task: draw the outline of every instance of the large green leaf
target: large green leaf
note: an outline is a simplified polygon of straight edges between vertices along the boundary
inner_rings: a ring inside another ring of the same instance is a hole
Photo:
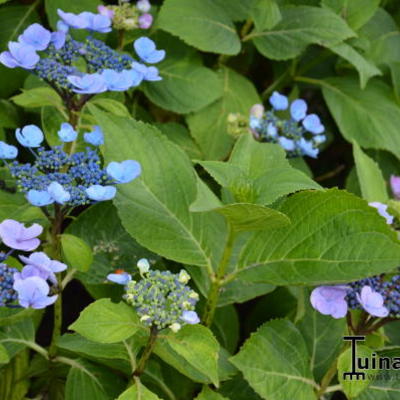
[[[247,116],[253,104],[260,103],[260,99],[253,84],[243,76],[227,68],[223,68],[218,72],[219,78],[223,84],[223,96],[218,100],[198,112],[188,116],[187,120],[190,131],[202,150],[205,159],[211,160],[222,159],[228,154],[233,142],[233,138],[227,133],[227,120],[229,113],[240,113]]]
[[[205,386],[201,392],[195,399],[196,400],[228,400],[227,398],[213,391],[208,387]]]
[[[276,24],[280,22],[282,18],[278,4],[275,0],[255,0],[250,10],[250,15],[253,19],[257,31],[261,31],[273,28]]]
[[[400,254],[400,246],[395,233],[378,213],[363,200],[344,191],[332,189],[327,191],[306,191],[292,195],[280,205],[279,210],[287,215],[291,221],[291,225],[284,229],[254,233],[241,252],[239,266],[242,270],[239,276],[246,280],[283,285],[292,284],[315,284],[347,282],[389,271],[397,267]]]
[[[371,81],[365,90],[361,90],[356,79],[352,78],[332,78],[324,81],[323,90],[324,97],[333,116],[341,132],[347,140],[351,141],[355,140],[362,147],[369,148],[384,149],[400,157],[400,137],[398,134],[398,128],[400,125],[400,108],[395,101],[391,88],[390,88],[382,82],[375,80]]]
[[[338,354],[342,345],[342,337],[345,331],[346,322],[344,318],[339,319],[335,319],[330,316],[322,315],[308,304],[304,317],[298,322],[297,327],[302,334],[309,352],[310,364],[311,369],[317,382],[320,382],[325,374],[331,366]]]
[[[289,6],[281,8],[282,21],[270,29],[259,31],[257,29],[244,38],[247,40],[253,40],[257,48],[265,57],[276,60],[286,60],[298,56],[309,44],[319,44],[325,46],[331,46],[337,44],[346,39],[354,36],[354,32],[349,28],[345,21],[330,10],[317,7],[303,6],[294,7]]]
[[[63,256],[69,267],[77,270],[83,272],[87,272],[91,265],[93,261],[93,257],[92,250],[86,242],[80,238],[76,236],[69,234],[65,233],[61,235],[61,244]]]
[[[89,340],[101,343],[115,343],[126,339],[133,335],[136,331],[142,327],[136,314],[133,309],[125,303],[121,302],[117,304],[112,302],[108,299],[100,299],[86,307],[81,313],[79,317],[69,328],[77,332]]]
[[[129,388],[120,395],[117,400],[160,400],[160,398],[149,390],[137,379],[136,381],[135,379],[135,384]]]
[[[361,89],[364,89],[370,78],[378,75],[382,75],[382,72],[377,68],[375,64],[363,57],[360,53],[347,43],[340,43],[336,45],[331,47],[329,49],[352,64],[357,70],[359,74],[360,81],[360,85]]]
[[[344,18],[348,22],[349,26],[355,30],[358,30],[362,26],[374,15],[378,8],[381,0],[322,0],[321,5],[326,7],[332,10]]]
[[[155,39],[159,48],[165,49],[168,55],[165,60],[157,66],[163,79],[155,84],[154,82],[145,84],[144,88],[145,94],[149,97],[152,102],[165,109],[182,114],[197,111],[218,99],[222,94],[223,88],[217,74],[212,70],[203,66],[201,59],[194,49],[185,45],[177,39],[171,36],[164,37],[159,35]]]
[[[239,353],[230,359],[235,366],[242,372],[245,378],[256,392],[264,399],[284,400],[288,399],[305,400],[312,400],[316,398],[314,392],[316,384],[313,380],[308,359],[308,353],[305,341],[298,330],[291,322],[284,320],[275,320],[265,324],[245,342]]]
[[[196,197],[196,175],[188,157],[179,147],[169,141],[154,127],[133,120],[120,118],[102,113],[95,110],[94,114],[105,133],[106,140],[105,153],[105,161],[121,161],[125,159],[139,160],[142,167],[142,176],[131,183],[120,186],[115,202],[124,227],[139,243],[165,257],[184,263],[206,266],[210,269],[220,258],[227,232],[224,217],[208,213],[189,213],[189,207]]]
[[[192,0],[188,2],[185,0],[166,0],[161,8],[158,22],[160,28],[179,37],[187,43],[203,51],[232,55],[239,53],[241,46],[240,40],[234,25],[225,10],[214,3],[213,0]]]
[[[160,336],[156,343],[154,352],[164,361],[171,365],[181,373],[189,377],[196,382],[207,383],[213,383],[217,386],[219,381],[218,370],[219,344],[209,329],[201,325],[186,325],[177,333],[169,332]]]
[[[364,153],[355,141],[353,144],[353,153],[355,161],[357,174],[363,198],[370,202],[382,202],[384,203],[388,201],[388,196],[386,187],[386,183],[378,164]]]

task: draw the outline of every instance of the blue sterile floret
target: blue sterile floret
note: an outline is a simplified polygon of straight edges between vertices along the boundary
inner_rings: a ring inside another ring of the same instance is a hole
[[[31,150],[35,157],[34,162],[22,164],[17,161],[7,162],[10,157],[9,152],[0,152],[0,156],[9,168],[11,174],[16,180],[18,190],[26,194],[26,198],[31,204],[41,207],[56,203],[63,205],[76,206],[89,204],[94,201],[103,201],[112,199],[116,193],[115,185],[129,182],[137,178],[141,173],[141,166],[137,161],[127,160],[120,162],[111,162],[107,167],[103,167],[101,158],[97,150],[88,146],[85,151],[70,154],[64,150],[64,146],[54,146],[48,149],[42,146],[33,151],[32,146],[42,142],[42,134],[41,129],[33,125],[16,130],[17,137],[20,143]],[[59,138],[67,143],[77,137],[77,133],[70,124],[63,123],[59,132]],[[100,127],[96,126],[93,131],[82,135],[89,144],[101,144],[105,141]],[[27,140],[27,132],[34,132],[36,137]],[[8,146],[4,142],[0,142],[0,147]],[[17,156],[18,151],[12,151],[12,155]]]
[[[259,104],[252,107],[250,114],[249,126],[254,136],[259,140],[265,142],[278,143],[287,153],[289,157],[310,156],[308,157],[316,158],[319,152],[319,145],[327,140],[323,133],[325,129],[319,118],[316,114],[307,114],[307,105],[305,101],[301,99],[296,99],[289,105],[289,101],[287,97],[275,91],[271,96],[269,100],[272,107],[271,111],[265,111],[263,106]],[[275,113],[289,109],[290,115],[290,119],[284,119]]]
[[[13,288],[14,280],[13,275],[18,272],[18,270],[5,264],[0,263],[0,307],[4,307],[11,303],[15,302],[17,300],[18,296],[17,292]]]

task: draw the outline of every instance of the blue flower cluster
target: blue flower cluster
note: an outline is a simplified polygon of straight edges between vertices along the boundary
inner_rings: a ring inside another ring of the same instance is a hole
[[[5,160],[12,160],[16,158],[18,154],[17,148],[0,141],[0,156],[9,168],[12,176],[16,179],[19,190],[26,194],[27,200],[33,205],[40,207],[47,206],[54,203],[62,205],[77,206],[89,204],[93,202],[110,200],[116,195],[116,184],[127,183],[138,177],[141,173],[141,166],[137,161],[131,160],[109,163],[107,167],[103,169],[100,157],[96,149],[87,147],[86,151],[69,154],[60,145],[46,150],[42,145],[44,138],[43,132],[36,125],[28,125],[16,131],[16,137],[19,143],[30,150],[36,159],[33,163],[22,164],[14,161],[10,164]],[[69,123],[63,123],[57,134],[63,143],[74,142],[79,135]],[[97,125],[93,131],[84,134],[84,140],[93,146],[98,146],[104,143],[103,133]]]
[[[372,277],[353,282],[348,285],[351,289],[348,293],[346,299],[350,308],[355,309],[361,309],[358,299],[361,289],[365,286],[369,286],[374,292],[379,293],[382,297],[384,306],[388,311],[388,317],[400,318],[400,275],[395,275],[387,278],[384,274]]]
[[[169,271],[164,271],[150,270],[150,265],[146,259],[140,259],[138,265],[142,279],[138,282],[134,281],[130,275],[120,269],[117,273],[107,275],[109,280],[120,284],[125,285],[126,293],[124,297],[128,303],[132,305],[136,310],[142,323],[147,326],[153,326],[160,330],[168,327],[176,333],[184,324],[196,324],[200,322],[199,318],[195,311],[195,306],[199,299],[198,294],[191,289],[187,284],[190,278],[187,272],[183,270],[178,274],[174,274]]]
[[[269,99],[273,109],[266,112],[261,104],[254,105],[251,110],[249,123],[252,133],[258,140],[280,144],[286,151],[289,157],[307,156],[316,158],[319,152],[318,146],[327,140],[323,133],[325,129],[319,118],[316,114],[307,114],[307,103],[301,99],[294,100],[289,107],[289,101],[287,97],[275,91]],[[283,119],[276,115],[276,112],[287,110],[289,108],[291,119]]]
[[[0,307],[4,307],[16,301],[18,297],[17,292],[13,289],[14,279],[14,274],[18,272],[18,270],[0,262]]]
[[[51,85],[62,95],[69,92],[91,95],[108,91],[124,91],[137,86],[143,81],[157,81],[162,79],[157,68],[153,65],[163,60],[165,56],[165,50],[157,50],[154,42],[146,37],[141,37],[134,42],[134,48],[140,61],[136,60],[129,55],[119,53],[109,47],[102,41],[94,38],[90,35],[82,43],[73,39],[69,33],[69,29],[85,29],[91,32],[108,33],[111,29],[111,19],[109,15],[82,12],[78,15],[57,10],[61,20],[57,23],[57,32],[51,32],[37,23],[30,25],[19,37],[18,42],[9,42],[8,46],[9,50],[0,53],[0,62],[10,68],[20,67],[31,71]],[[77,66],[81,58],[86,66],[85,71],[80,71]]]

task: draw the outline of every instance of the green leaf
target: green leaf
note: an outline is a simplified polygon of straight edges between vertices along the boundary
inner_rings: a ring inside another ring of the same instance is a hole
[[[313,380],[308,360],[308,354],[305,342],[297,328],[290,322],[286,320],[275,320],[265,324],[245,342],[239,353],[229,360],[240,370],[253,389],[264,399],[272,398],[276,400],[294,399],[299,400],[311,400],[316,398],[314,392],[316,384]]]
[[[214,334],[223,347],[230,353],[234,353],[237,347],[239,339],[239,318],[238,313],[233,305],[229,305],[231,306],[221,307],[216,309],[215,317],[211,328]]]
[[[220,347],[217,341],[209,329],[201,325],[186,325],[181,330],[176,333],[170,332],[159,336],[154,351],[161,359],[175,368],[181,373],[187,376],[196,382],[205,383],[212,383],[217,386],[219,381],[218,374],[218,356]]]
[[[63,105],[62,100],[58,94],[52,89],[48,87],[39,87],[35,88],[26,90],[23,89],[21,94],[14,96],[11,99],[14,103],[22,107],[29,108],[33,108],[47,106],[53,106],[59,109],[63,109]]]
[[[361,27],[374,15],[378,8],[380,4],[381,0],[322,0],[321,5],[326,7],[330,9],[344,18],[352,29],[357,30]]]
[[[4,99],[0,100],[0,126],[6,128],[17,128],[20,124],[20,119],[15,106],[10,102],[7,100],[2,100]]]
[[[198,112],[187,117],[187,121],[191,133],[201,149],[206,159],[213,160],[218,159],[222,159],[228,154],[233,142],[233,138],[227,133],[227,118],[230,113],[240,113],[244,115],[248,115],[250,108],[255,104],[261,102],[259,97],[253,84],[243,76],[227,68],[223,68],[218,73],[220,81],[223,82],[223,94],[221,98]]]
[[[257,29],[244,38],[247,40],[253,39],[255,45],[261,54],[268,58],[276,60],[286,60],[298,56],[309,44],[317,44],[330,47],[337,44],[355,35],[353,31],[349,28],[345,21],[330,10],[317,7],[303,6],[294,7],[290,6],[281,8],[282,21],[270,29],[259,31]]]
[[[320,382],[323,377],[330,367],[338,355],[342,345],[342,337],[345,331],[346,323],[344,318],[339,319],[335,319],[330,316],[322,315],[308,304],[304,317],[298,322],[297,327],[302,334],[309,352],[310,366],[316,380]],[[307,303],[309,302],[307,296]]]
[[[231,55],[239,54],[241,44],[234,25],[229,17],[222,8],[214,4],[213,0],[193,0],[189,3],[185,0],[166,0],[161,8],[159,16],[158,23],[160,28],[179,37],[187,43],[203,51]]]
[[[90,207],[79,215],[67,228],[66,233],[80,237],[92,248],[93,260],[88,271],[84,273],[78,273],[77,276],[85,285],[98,285],[104,283],[107,275],[116,269],[121,268],[133,274],[135,271],[136,262],[141,258],[147,258],[156,261],[159,257],[153,253],[142,247],[128,234],[123,227],[118,216],[116,209],[111,202],[102,202]],[[116,285],[107,284],[106,286],[110,288]]]
[[[137,330],[141,328],[138,318],[132,307],[122,302],[117,304],[112,302],[108,299],[100,299],[86,307],[81,313],[79,318],[68,328],[77,332],[89,340],[101,343],[115,343],[126,339],[133,335]]]
[[[323,95],[334,118],[343,136],[349,141],[355,140],[361,147],[383,149],[388,151],[400,158],[400,138],[398,134],[398,128],[400,125],[400,108],[394,99],[392,91],[389,87],[382,82],[375,80],[371,81],[365,90],[361,90],[356,79],[352,78],[332,78],[324,81],[323,88]]]
[[[93,261],[93,255],[91,249],[85,241],[76,236],[68,234],[61,234],[61,241],[62,251],[66,262],[70,268],[73,268],[79,271],[84,272],[88,271]]]
[[[134,385],[129,388],[120,395],[117,400],[160,400],[160,398],[141,384],[140,380],[136,379]]]
[[[388,200],[388,196],[386,187],[386,183],[378,164],[364,153],[356,142],[353,142],[353,152],[357,174],[360,185],[363,198],[370,202],[381,202],[386,203]]]
[[[333,189],[325,191],[307,191],[295,194],[285,200],[278,209],[290,218],[291,224],[287,228],[274,231],[256,232],[250,237],[241,252],[239,266],[242,270],[239,274],[243,279],[263,283],[272,283],[277,285],[343,283],[390,271],[397,266],[400,255],[400,246],[395,233],[378,213],[363,200],[344,191]]]
[[[155,125],[162,133],[166,135],[169,140],[173,142],[179,146],[188,154],[189,158],[194,159],[202,159],[203,157],[200,149],[191,136],[187,128],[183,125],[173,122],[169,122],[171,123],[155,124]]]
[[[212,268],[221,255],[223,248],[222,244],[227,235],[226,226],[222,216],[205,213],[189,213],[189,207],[196,197],[196,175],[188,157],[180,148],[166,139],[155,127],[128,119],[123,119],[96,111],[94,113],[105,134],[106,139],[105,154],[106,161],[121,161],[127,159],[139,160],[142,167],[142,176],[130,183],[119,187],[118,194],[114,201],[125,229],[142,245],[163,256],[180,262]]]
[[[340,355],[337,366],[338,370],[338,379],[341,385],[343,390],[348,397],[352,399],[356,397],[368,387],[372,380],[371,377],[376,371],[369,369],[360,370],[360,369],[356,367],[356,372],[365,372],[365,379],[356,380],[344,379],[343,373],[353,371],[352,366],[352,357],[351,353],[353,349],[349,348]],[[373,350],[363,345],[357,345],[357,357],[368,358],[372,357]]]
[[[144,91],[147,97],[154,103],[167,110],[182,114],[197,111],[213,102],[223,95],[223,86],[217,74],[212,70],[203,66],[201,59],[195,50],[184,44],[177,39],[168,35],[155,37],[158,47],[165,49],[168,57],[157,66],[163,79],[155,84],[147,82],[144,86]]]
[[[113,100],[115,99],[105,98],[95,98],[90,102],[95,105],[101,109],[111,113],[117,116],[125,117],[129,117],[130,115],[129,111],[128,110],[124,104],[119,101]]]
[[[255,0],[253,5],[250,11],[250,15],[254,22],[257,31],[261,31],[271,29],[281,21],[282,17],[278,4],[275,0]]]
[[[345,43],[341,43],[331,47],[329,49],[352,64],[357,70],[359,74],[360,82],[360,86],[363,90],[371,77],[375,76],[382,75],[382,72],[370,61],[365,58],[356,50],[351,46]]]
[[[3,345],[0,344],[0,364],[4,364],[9,362],[10,360],[10,358],[6,349]]]
[[[249,11],[253,5],[258,0],[245,0],[247,1],[239,0],[229,0],[229,7],[226,7],[226,0],[214,0],[214,4],[218,5],[225,10],[225,11],[233,21],[244,21],[249,15]]]
[[[201,392],[195,399],[196,400],[228,400],[227,398],[217,393],[206,386],[204,386],[202,391]]]

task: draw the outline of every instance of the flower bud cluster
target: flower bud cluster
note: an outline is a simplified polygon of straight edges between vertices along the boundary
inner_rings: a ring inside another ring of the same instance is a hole
[[[14,279],[14,274],[18,272],[17,269],[10,267],[6,264],[0,263],[0,307],[4,307],[10,304],[15,302],[17,300],[18,296],[17,292],[13,289]]]
[[[120,163],[112,161],[105,169],[102,165],[102,161],[97,149],[87,147],[85,151],[70,154],[64,150],[64,146],[55,146],[49,149],[42,146],[44,134],[36,125],[29,125],[16,131],[16,137],[20,144],[28,148],[33,154],[35,158],[34,162],[24,164],[14,161],[10,164],[6,161],[17,157],[19,149],[0,141],[0,159],[4,160],[11,173],[12,177],[16,179],[18,190],[26,194],[27,200],[33,205],[41,207],[56,203],[61,205],[78,206],[89,204],[96,201],[104,201],[112,199],[116,193],[116,184],[127,183],[138,177],[141,173],[141,168],[139,162],[132,160],[127,160]],[[78,134],[69,123],[63,123],[58,133],[60,140],[65,143],[77,140]],[[100,146],[104,141],[103,133],[97,125],[93,131],[83,135],[86,142],[94,146]],[[37,147],[37,151],[32,150]]]
[[[307,114],[307,105],[305,101],[301,99],[296,99],[289,105],[289,101],[287,97],[275,91],[269,99],[273,109],[267,112],[261,104],[254,105],[251,110],[249,123],[250,129],[255,138],[264,142],[278,143],[287,153],[288,157],[296,157],[307,156],[316,158],[319,152],[319,145],[326,141],[326,137],[323,133],[325,129],[319,118],[316,114]],[[290,119],[281,118],[277,113],[287,110],[289,107],[290,111]]]

